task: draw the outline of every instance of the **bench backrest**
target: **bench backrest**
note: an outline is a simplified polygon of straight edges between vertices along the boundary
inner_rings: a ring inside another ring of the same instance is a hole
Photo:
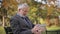
[[[6,34],[13,34],[12,31],[11,27],[4,27]]]

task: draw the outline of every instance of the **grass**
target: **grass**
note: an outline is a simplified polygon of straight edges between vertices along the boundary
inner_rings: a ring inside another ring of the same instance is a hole
[[[56,30],[60,30],[60,25],[59,27],[57,26],[50,26],[52,27],[47,27],[47,30],[52,31]]]
[[[4,29],[1,25],[0,28],[0,34],[6,34]]]

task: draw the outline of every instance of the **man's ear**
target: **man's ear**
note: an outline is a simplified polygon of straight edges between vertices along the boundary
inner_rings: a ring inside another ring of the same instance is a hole
[[[17,10],[20,12],[21,9]]]

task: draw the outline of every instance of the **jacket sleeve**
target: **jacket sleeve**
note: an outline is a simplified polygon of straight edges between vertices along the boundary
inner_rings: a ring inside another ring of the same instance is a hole
[[[12,29],[12,32],[15,34],[32,34],[31,29],[26,29],[28,30],[21,31],[22,28],[20,26],[18,22],[19,21],[15,19],[11,19],[13,20],[10,20],[10,24]]]

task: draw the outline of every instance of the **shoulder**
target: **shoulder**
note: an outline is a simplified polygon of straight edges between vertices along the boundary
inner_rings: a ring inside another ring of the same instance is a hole
[[[12,16],[10,20],[19,20],[21,17],[17,15],[13,15],[15,16]]]

